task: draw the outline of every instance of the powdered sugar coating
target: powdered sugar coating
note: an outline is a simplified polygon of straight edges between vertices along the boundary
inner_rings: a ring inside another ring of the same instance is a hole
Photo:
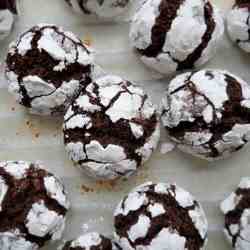
[[[61,205],[67,209],[69,209],[70,206],[69,201],[65,195],[64,190],[64,188],[61,182],[54,176],[44,177],[44,184],[46,189],[49,196],[54,199]]]
[[[149,67],[163,74],[172,74],[178,70],[189,69],[195,67],[199,67],[205,63],[215,55],[216,50],[224,32],[224,28],[223,19],[217,9],[209,1],[199,0],[184,0],[178,1],[176,0],[169,2],[165,0],[147,0],[142,6],[135,15],[131,26],[130,37],[133,46],[138,49],[141,55],[141,60]],[[161,30],[161,37],[158,35],[157,30]]]
[[[80,250],[88,250],[92,249],[101,250],[118,250],[119,248],[112,240],[96,232],[91,232],[81,236],[74,240],[66,242],[64,245],[64,246],[59,247],[60,250],[71,250],[75,249]]]
[[[91,50],[86,46],[71,32],[65,31],[61,28],[53,25],[43,24],[39,24],[24,33],[14,42],[10,46],[8,55],[6,61],[6,76],[9,83],[9,92],[13,94],[18,102],[28,108],[31,113],[42,115],[60,114],[65,111],[71,101],[90,80],[93,63],[93,56]],[[22,63],[22,59],[24,64],[31,65],[25,67]]]
[[[228,12],[227,17],[227,27],[228,33],[232,41],[238,44],[241,49],[248,53],[250,53],[250,34],[249,36],[250,26],[249,20],[250,14],[250,7],[249,3],[247,4],[243,4],[237,5],[237,4]]]
[[[57,240],[61,238],[65,225],[65,218],[66,213],[69,208],[69,201],[67,197],[63,186],[59,179],[45,170],[41,164],[35,163],[35,164],[22,161],[8,162],[0,162],[0,212],[1,216],[0,235],[0,249],[35,250],[41,247],[49,240]],[[14,218],[12,223],[8,218]]]
[[[36,243],[32,243],[26,240],[23,236],[18,229],[14,230],[12,231],[14,232],[6,232],[0,233],[0,249],[6,250],[4,249],[13,250],[38,250],[39,248],[39,247]]]
[[[75,11],[82,14],[87,15],[92,14],[90,15],[95,15],[99,18],[104,19],[112,19],[122,14],[126,11],[128,10],[128,5],[129,7],[130,0],[105,0],[101,1],[97,0],[65,0]]]
[[[56,240],[56,238],[61,239],[56,237],[58,234],[61,235],[61,231],[64,226],[64,222],[65,218],[61,215],[59,215],[55,212],[51,210],[50,210],[45,206],[44,201],[40,201],[38,202],[33,204],[27,216],[26,226],[28,230],[29,233],[35,236],[40,237],[44,237],[49,234],[56,235],[52,237]],[[58,233],[57,230],[61,230]]]
[[[90,175],[98,179],[115,179],[119,177],[132,175],[142,163],[148,160],[150,156],[156,147],[159,139],[159,122],[155,108],[147,96],[141,88],[126,81],[117,76],[107,75],[88,85],[85,91],[75,101],[69,108],[65,115],[63,128],[65,145],[71,159],[80,165],[80,167]]]
[[[248,113],[250,110],[247,104],[250,98],[250,89],[247,83],[229,72],[216,70],[204,70],[192,73],[186,73],[178,76],[171,81],[165,96],[162,102],[162,121],[168,132],[171,139],[178,143],[178,148],[195,156],[209,160],[215,160],[227,157],[244,146],[250,140],[250,120]]]
[[[241,181],[236,190],[232,193],[222,202],[220,207],[222,212],[225,216],[225,225],[224,232],[228,242],[232,245],[234,249],[239,250],[245,250],[249,249],[250,245],[250,238],[249,234],[250,230],[250,223],[249,225],[250,217],[250,208],[249,204],[250,198],[250,177],[243,177]]]
[[[122,248],[131,250],[136,249],[145,249],[149,250],[158,249],[173,249],[184,250],[193,249],[189,244],[194,244],[196,249],[203,249],[206,243],[208,226],[205,214],[199,203],[185,190],[175,185],[166,183],[160,183],[156,184],[150,183],[146,183],[137,187],[124,198],[117,207],[114,213],[115,219],[115,239]],[[175,220],[175,216],[185,222],[185,226],[177,224],[180,223]],[[186,237],[185,230],[193,231],[191,238]],[[157,229],[158,234],[150,234]]]

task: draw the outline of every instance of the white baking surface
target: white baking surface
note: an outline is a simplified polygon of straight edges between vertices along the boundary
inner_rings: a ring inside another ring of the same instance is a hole
[[[158,151],[137,175],[126,182],[122,181],[114,185],[97,183],[80,173],[67,158],[62,141],[60,119],[53,119],[34,117],[26,113],[24,109],[14,102],[13,97],[8,94],[5,87],[5,82],[0,80],[0,160],[28,160],[33,161],[37,160],[45,162],[49,169],[62,177],[70,196],[72,207],[63,239],[69,239],[77,236],[82,232],[97,230],[102,233],[111,234],[112,230],[112,211],[124,194],[136,185],[149,180],[155,181],[172,181],[193,193],[202,203],[208,217],[209,225],[209,238],[207,250],[219,250],[230,249],[225,240],[222,233],[223,219],[219,210],[219,202],[225,198],[239,182],[242,176],[250,176],[250,148],[246,147],[243,151],[226,160],[214,163],[209,163],[195,159],[175,150],[164,155]],[[160,76],[144,67],[130,47],[128,39],[129,22],[123,20],[115,24],[98,24],[91,19],[75,15],[65,4],[63,0],[22,0],[21,13],[10,38],[0,43],[0,59],[4,60],[8,44],[18,34],[30,26],[40,22],[53,23],[61,25],[77,34],[82,38],[90,40],[96,51],[96,57],[99,64],[107,71],[118,74],[143,85],[148,93],[152,95],[154,102],[158,105],[168,80],[158,80]],[[226,69],[241,76],[245,80],[250,81],[249,56],[245,55],[225,37],[222,45],[216,56],[206,67]],[[225,10],[231,6],[232,0],[213,0]],[[84,185],[94,190],[86,192],[80,186]],[[44,250],[50,250],[55,249],[52,245],[44,248]],[[165,137],[163,132],[161,141],[164,141]]]

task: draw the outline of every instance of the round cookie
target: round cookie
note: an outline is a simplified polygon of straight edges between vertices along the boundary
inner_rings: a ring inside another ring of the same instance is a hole
[[[122,200],[116,209],[114,214],[115,234],[115,239],[122,249],[131,250],[139,249],[142,250],[163,250],[167,249],[190,250],[202,250],[206,246],[208,226],[206,217],[201,206],[188,192],[174,184],[162,183],[155,184],[149,183],[145,183],[132,191]]]
[[[10,45],[9,51],[6,60],[6,76],[9,83],[9,92],[13,94],[18,102],[29,109],[30,113],[42,115],[57,115],[63,113],[68,106],[72,99],[78,95],[81,89],[91,82],[91,75],[93,63],[93,56],[90,50],[73,34],[53,25],[40,24],[33,27],[21,35],[15,42]]]
[[[15,18],[16,15],[18,14],[17,9],[17,1],[15,0],[1,0],[0,3],[0,40],[2,40],[6,38],[9,34],[12,28]]]
[[[227,27],[228,33],[232,41],[238,44],[241,49],[248,53],[250,53],[250,21],[249,23],[250,15],[250,1],[248,0],[236,0],[232,10],[229,11],[226,19],[227,21]]]
[[[37,250],[44,246],[46,242],[60,239],[64,229],[66,212],[69,208],[69,202],[64,190],[64,188],[60,180],[50,173],[45,170],[42,165],[20,161],[10,161],[6,162],[0,162],[0,245],[0,249],[19,250]]]
[[[224,232],[226,237],[228,241],[235,250],[246,250],[250,249],[250,233],[249,235],[250,227],[250,177],[242,178],[240,183],[236,190],[226,199],[221,203],[221,210],[225,216]]]
[[[64,118],[64,124],[63,129],[65,146],[70,158],[77,164],[89,175],[95,178],[105,180],[110,180],[122,177],[127,177],[136,171],[138,167],[148,160],[158,143],[160,133],[158,115],[148,96],[144,92],[141,88],[117,76],[107,75],[91,83],[72,104],[69,108]]]
[[[214,56],[219,42],[224,32],[224,28],[223,19],[215,7],[208,0],[199,0],[195,1],[191,0],[147,0],[137,12],[134,17],[131,27],[130,37],[132,44],[139,52],[142,62],[151,68],[163,74],[172,74],[178,71],[199,67],[205,63]]]
[[[225,71],[215,70],[204,70],[196,72],[181,74],[171,81],[162,102],[162,121],[171,139],[177,143],[180,150],[210,161],[221,159],[229,156],[234,152],[242,148],[250,139],[250,88],[248,84],[241,79],[230,73]]]
[[[75,240],[69,241],[64,244],[65,245],[59,248],[61,250],[86,250],[90,249],[101,250],[119,250],[120,248],[110,239],[100,234],[95,232],[91,232],[79,237]]]
[[[118,16],[124,13],[128,8],[130,1],[131,0],[79,0],[65,0],[76,12],[87,15],[95,15],[100,18],[105,19],[110,19]]]

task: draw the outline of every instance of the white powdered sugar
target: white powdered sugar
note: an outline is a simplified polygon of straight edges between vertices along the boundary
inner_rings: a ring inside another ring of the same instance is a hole
[[[79,249],[86,250],[97,249],[101,250],[103,249],[118,250],[118,248],[117,246],[111,239],[104,236],[96,232],[89,232],[73,240],[66,242],[64,245],[60,246],[58,250],[62,250],[66,245],[71,249]],[[110,248],[109,246],[110,243]]]
[[[64,188],[62,184],[57,178],[53,176],[49,176],[44,178],[44,184],[48,194],[51,198],[55,200],[61,205],[67,209],[69,209],[70,204],[68,199],[64,192]]]
[[[160,150],[161,154],[165,155],[166,154],[171,152],[175,149],[176,145],[174,143],[168,142],[166,143],[162,143],[160,146]]]
[[[6,172],[12,176],[17,179],[22,179],[26,177],[26,172],[30,167],[30,163],[22,161],[7,161],[5,162],[0,162],[0,167],[4,169]]]
[[[37,51],[36,59],[34,58],[29,60],[38,60],[40,55],[42,58],[47,57],[50,62],[44,70],[43,65],[37,70],[32,68],[28,69],[22,79],[18,78],[19,66],[16,62],[16,67],[13,71],[8,68],[8,62],[6,66],[6,76],[9,83],[9,92],[13,94],[18,102],[28,108],[31,113],[41,115],[59,114],[65,111],[72,99],[78,94],[85,83],[87,75],[90,78],[93,65],[93,55],[91,50],[80,41],[75,35],[70,32],[65,31],[61,28],[53,25],[45,24],[40,24],[27,31],[18,38],[17,42],[11,44],[9,49],[8,60],[18,54],[24,58],[31,51]],[[73,71],[75,66],[76,71],[82,70],[82,76],[78,73]],[[40,37],[37,42],[32,44],[38,34]],[[89,73],[87,70],[89,66]]]
[[[5,181],[1,176],[0,178],[0,213],[2,210],[2,204],[6,194],[8,190],[8,186],[7,186]]]
[[[181,74],[171,81],[165,96],[162,101],[162,121],[169,134],[170,138],[177,143],[178,148],[185,152],[189,153],[195,156],[206,159],[211,161],[227,157],[245,145],[250,140],[250,120],[248,121],[247,115],[248,103],[250,99],[250,89],[247,83],[238,77],[226,71],[216,70],[202,70],[197,72]],[[235,117],[235,122],[231,128],[223,129],[225,121],[228,117],[224,114],[225,110]],[[181,126],[181,136],[175,135],[173,131]],[[237,105],[242,107],[242,112],[234,112],[234,109]],[[217,131],[226,131],[216,136],[216,140],[214,140],[215,133],[220,133]],[[232,111],[224,105],[232,105]],[[200,127],[198,120],[202,120],[202,127]],[[240,97],[233,97],[238,94]],[[241,122],[242,118],[245,121]]]
[[[165,1],[159,0],[149,0],[144,2],[142,6],[135,15],[131,27],[130,38],[133,46],[142,51],[141,60],[148,66],[163,74],[171,74],[180,69],[191,68],[195,66],[199,67],[208,61],[212,57],[214,56],[219,43],[224,32],[224,26],[222,17],[214,6],[207,1],[199,0],[185,0],[181,3],[176,3],[172,0],[171,6],[167,7],[168,3],[162,3]],[[157,46],[154,44],[152,36],[153,36],[152,29],[157,26],[161,19],[166,23],[169,23],[169,27],[161,26],[162,32],[166,32],[164,43]],[[188,65],[182,66],[182,63],[192,54],[198,54],[197,58]],[[158,48],[156,48],[158,52],[151,55],[144,55],[144,51],[152,45]],[[210,32],[208,41],[203,41],[203,37]],[[200,52],[195,51],[202,45],[200,44],[205,44]],[[213,28],[209,28],[208,25],[213,26]],[[167,8],[172,11],[167,12]],[[169,18],[170,20],[163,20]],[[164,15],[161,14],[165,11]],[[171,13],[175,11],[177,13]],[[210,14],[204,12],[206,11]]]
[[[38,202],[33,204],[31,209],[28,214],[26,220],[27,218],[26,226],[30,234],[39,237],[43,237],[49,234],[50,236],[51,234],[53,239],[54,238],[53,234],[57,234],[58,231],[63,231],[60,227],[64,227],[64,218],[63,216],[58,214],[54,211],[50,210],[45,206],[44,201],[40,201]],[[61,238],[59,237],[61,236],[57,237],[56,238]]]
[[[148,206],[148,210],[151,214],[152,218],[155,217],[159,216],[160,215],[165,213],[166,212],[162,204],[158,203],[156,203]]]
[[[0,233],[0,249],[5,250],[38,250],[39,248],[39,247],[36,243],[32,243],[26,240],[18,229],[16,229],[11,232],[6,232]]]
[[[250,177],[244,177],[238,186],[236,191],[231,194],[222,202],[220,207],[222,212],[226,217],[225,222],[226,224],[224,230],[225,235],[227,239],[234,249],[239,250],[245,250],[249,249],[250,245],[250,215],[250,208],[247,201],[248,199],[250,191]],[[240,206],[240,202],[242,202]],[[247,199],[244,201],[242,200]]]
[[[106,75],[88,85],[85,91],[75,100],[66,113],[63,126],[66,149],[71,159],[75,162],[89,175],[98,179],[115,179],[123,176],[127,177],[134,173],[139,166],[149,159],[152,153],[157,146],[160,135],[160,127],[156,110],[149,98],[141,88],[126,81],[118,76],[110,75]],[[83,142],[81,138],[73,141],[71,139],[76,129],[86,138]],[[149,133],[145,123],[152,127],[152,131]],[[102,130],[105,131],[102,137],[99,135]],[[127,134],[126,138],[123,133]],[[120,131],[117,130],[121,126]],[[141,140],[140,144],[136,145]]]
[[[128,236],[130,240],[134,242],[135,241],[139,238],[143,238],[146,237],[147,234],[150,227],[151,222],[149,217],[148,217],[144,215],[140,215],[136,224],[132,226],[131,227],[128,233]]]
[[[94,246],[96,246],[100,245],[102,240],[99,234],[94,232],[93,233],[89,233],[82,236],[73,241],[72,242],[70,246],[70,247],[74,248],[79,247],[85,248],[87,250]]]
[[[152,250],[157,249],[161,250],[165,250],[166,242],[169,250],[170,249],[181,250],[186,249],[185,247],[186,241],[185,237],[180,236],[177,232],[174,231],[174,233],[171,229],[165,228],[164,227],[152,241],[150,247],[147,249]]]
[[[117,207],[114,214],[115,218],[115,238],[122,248],[131,250],[136,249],[147,250],[162,249],[171,249],[186,250],[186,244],[189,239],[183,236],[183,232],[179,232],[175,224],[177,222],[169,219],[169,215],[178,214],[180,207],[184,208],[186,212],[186,216],[190,218],[192,222],[189,226],[197,229],[198,235],[203,241],[202,245],[196,247],[202,250],[206,243],[208,224],[205,214],[201,206],[188,192],[174,184],[164,183],[153,184],[151,183],[146,183],[136,188],[123,199]],[[153,228],[160,232],[152,238],[148,239],[150,230]],[[173,204],[165,203],[166,200],[172,200]],[[119,221],[124,221],[125,224],[120,225]],[[140,238],[140,244],[135,241]],[[167,221],[165,227],[163,221]],[[159,220],[163,222],[159,225]],[[130,219],[125,218],[129,216]]]
[[[250,53],[250,37],[249,33],[250,27],[249,19],[250,15],[250,8],[249,8],[246,3],[245,5],[239,6],[235,5],[232,10],[229,11],[227,17],[227,27],[228,33],[233,42],[237,43],[241,49],[248,53]]]
[[[102,1],[94,0],[66,0],[66,2],[70,4],[70,5],[76,12],[87,15],[90,14],[95,15],[99,18],[103,19],[107,19],[109,20],[124,13],[128,9],[130,0],[106,0]]]

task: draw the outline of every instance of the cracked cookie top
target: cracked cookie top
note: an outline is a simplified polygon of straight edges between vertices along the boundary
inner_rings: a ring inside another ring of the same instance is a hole
[[[177,71],[189,69],[200,66],[209,60],[215,53],[218,43],[223,35],[224,29],[223,20],[215,7],[207,0],[174,0],[170,1],[166,0],[147,0],[136,13],[131,26],[130,37],[133,45],[138,51],[143,62],[148,66],[163,74],[171,74]]]
[[[10,45],[9,51],[6,60],[6,76],[9,82],[9,90],[16,98],[18,102],[28,108],[32,113],[44,115],[58,114],[64,111],[75,96],[79,94],[80,90],[86,86],[91,80],[91,74],[93,63],[93,57],[91,51],[73,34],[53,25],[39,24],[22,34],[15,42]]]
[[[63,246],[58,249],[62,250],[119,250],[120,248],[110,239],[100,234],[95,232],[90,232],[92,233],[88,233],[74,240],[66,242]]]
[[[170,84],[162,103],[162,121],[171,139],[178,143],[178,147],[184,151],[208,160],[213,160],[223,158],[240,149],[250,140],[250,88],[246,82],[226,71],[212,70],[203,70],[196,72],[183,74],[176,77]]]
[[[237,0],[231,11],[228,12],[227,19],[227,28],[229,35],[233,42],[237,43],[240,48],[244,51],[248,53],[250,53],[250,1],[248,0]]]
[[[44,245],[47,241],[60,239],[64,229],[65,219],[66,213],[69,208],[69,202],[65,193],[64,188],[60,180],[50,173],[45,170],[42,165],[20,161],[14,162],[9,161],[7,162],[0,162],[0,245],[0,249],[31,250],[36,250]]]
[[[79,13],[86,14],[84,15],[88,15],[90,14],[95,15],[100,18],[109,18],[107,19],[113,18],[120,15],[128,9],[128,6],[130,2],[130,0],[65,0],[73,9]]]
[[[156,147],[159,139],[159,123],[157,114],[155,108],[148,97],[141,88],[117,76],[108,75],[91,83],[87,87],[69,108],[64,118],[64,129],[63,127],[65,145],[71,159],[76,163],[90,175],[99,179],[115,179],[119,177],[131,175],[143,163],[148,160],[153,151]]]
[[[242,178],[240,183],[236,190],[226,199],[221,203],[221,210],[225,216],[224,232],[227,239],[234,249],[239,250],[248,250],[250,247],[250,237],[249,233],[250,227],[250,177]]]
[[[131,191],[120,203],[116,209],[114,215],[115,236],[116,242],[124,249],[156,250],[167,249],[190,250],[199,250],[204,249],[206,243],[208,226],[206,217],[200,204],[193,198],[191,194],[174,184],[162,183],[152,184],[154,183],[146,183]]]

